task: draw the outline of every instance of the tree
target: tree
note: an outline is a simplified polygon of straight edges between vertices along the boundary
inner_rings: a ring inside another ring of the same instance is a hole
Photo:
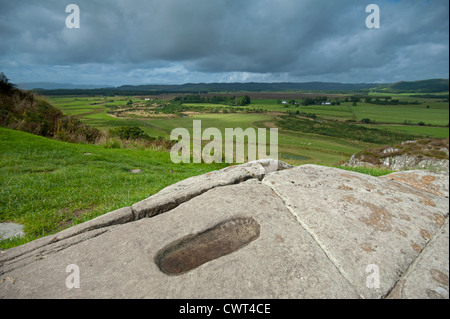
[[[3,72],[1,72],[0,75],[0,93],[7,93],[12,89],[16,86],[15,85],[9,82],[9,80]]]
[[[8,83],[9,81],[5,74],[2,72],[0,74],[0,82],[3,83]]]
[[[245,106],[250,104],[251,102],[251,98],[247,95],[243,96],[242,96],[237,99],[237,103],[235,103],[239,106]]]

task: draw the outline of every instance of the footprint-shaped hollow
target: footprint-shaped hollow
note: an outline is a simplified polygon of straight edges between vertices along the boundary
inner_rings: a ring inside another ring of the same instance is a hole
[[[163,248],[154,259],[160,270],[169,275],[181,275],[206,263],[234,252],[249,244],[258,238],[260,234],[260,225],[252,218],[236,218],[219,224],[203,232],[176,241]]]

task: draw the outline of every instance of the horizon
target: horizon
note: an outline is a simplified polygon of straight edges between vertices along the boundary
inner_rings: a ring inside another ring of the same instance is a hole
[[[91,89],[91,86],[93,89],[114,88],[119,88],[129,86],[133,87],[152,86],[174,86],[197,85],[208,85],[217,84],[221,85],[232,84],[240,85],[251,84],[262,84],[260,85],[269,84],[310,84],[314,83],[321,84],[332,84],[355,85],[385,85],[401,83],[423,82],[424,81],[440,80],[449,81],[449,78],[438,78],[434,79],[427,79],[412,81],[400,81],[388,83],[356,83],[334,82],[323,82],[319,81],[307,82],[206,82],[171,84],[144,84],[136,85],[126,84],[122,84],[115,86],[111,85],[91,84],[63,83],[57,82],[30,82],[12,83],[20,88],[28,89],[42,89],[46,90],[69,89]],[[66,86],[68,87],[54,88],[50,89],[42,87],[31,87],[35,84],[40,84],[60,86]],[[80,85],[80,88],[75,87]]]
[[[382,84],[449,78],[449,1],[433,0],[346,0],[337,2],[333,0],[305,0],[300,2],[289,0],[250,0],[244,3],[238,0],[191,0],[188,7],[184,1],[135,0],[132,7],[124,0],[108,3],[99,0],[91,1],[81,0],[73,1],[77,6],[79,13],[65,1],[49,0],[43,3],[24,0],[18,4],[0,0],[0,32],[2,39],[0,50],[0,70],[14,83],[46,83],[116,87],[127,85],[176,85],[210,83],[304,83],[317,82],[355,84]],[[368,10],[371,4],[377,4],[379,12]]]

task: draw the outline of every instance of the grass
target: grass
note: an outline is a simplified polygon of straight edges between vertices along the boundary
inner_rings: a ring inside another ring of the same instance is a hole
[[[344,170],[360,173],[371,176],[378,177],[388,175],[394,172],[390,170],[382,168],[370,167],[357,167],[337,166],[333,166]]]
[[[225,165],[188,164],[176,165],[171,162],[169,153],[165,152],[132,150],[126,149],[106,149],[100,146],[79,144],[70,144],[32,135],[27,133],[0,128],[0,222],[14,222],[25,225],[26,236],[20,239],[0,241],[0,247],[4,250],[59,231],[117,209],[129,206],[154,194],[166,187],[187,178],[225,167]],[[131,174],[131,169],[143,169],[142,174]]]
[[[359,121],[366,118],[381,123],[402,124],[406,121],[412,124],[416,124],[423,122],[428,125],[437,125],[444,126],[448,124],[449,120],[449,114],[448,103],[446,108],[442,108],[438,105],[427,110],[426,105],[376,105],[363,103],[359,103],[358,106],[352,107]]]
[[[420,136],[425,136],[433,138],[449,138],[449,128],[445,127],[433,127],[425,126],[403,125],[369,125],[366,127],[372,127],[388,131],[396,132],[400,132],[412,134],[416,134]]]

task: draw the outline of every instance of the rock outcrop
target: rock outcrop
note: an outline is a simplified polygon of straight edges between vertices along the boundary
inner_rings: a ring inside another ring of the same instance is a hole
[[[23,230],[25,226],[17,224],[8,222],[9,223],[0,223],[0,239],[5,239],[24,236],[23,235],[25,234]]]
[[[395,146],[389,146],[373,149],[369,149],[353,155],[346,165],[356,167],[382,167],[391,169],[395,171],[414,169],[424,169],[449,174],[449,140],[424,139],[426,140],[408,141]]]
[[[261,161],[233,167],[192,178],[171,186],[148,199],[48,237],[2,252],[0,256],[0,298],[173,298],[177,299],[222,298],[449,298],[449,277],[448,175],[422,171],[401,172],[378,178],[333,168],[310,165],[292,167],[281,162]],[[80,288],[69,289],[66,284],[69,264],[79,268]]]

